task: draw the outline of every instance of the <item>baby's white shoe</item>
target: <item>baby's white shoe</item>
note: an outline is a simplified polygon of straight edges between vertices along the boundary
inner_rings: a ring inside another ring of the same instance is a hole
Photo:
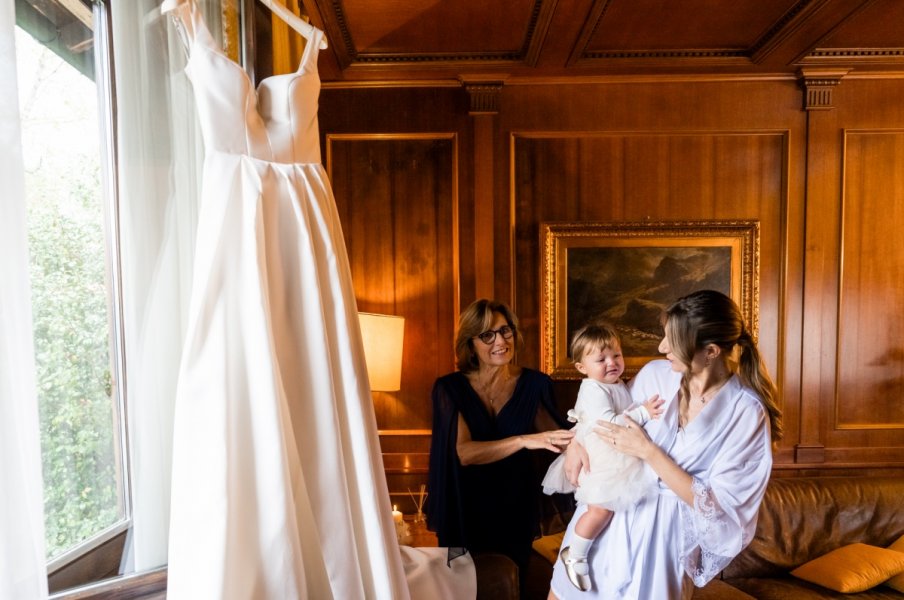
[[[589,566],[586,558],[572,558],[570,555],[570,547],[565,547],[560,554],[560,559],[562,560],[568,579],[575,587],[581,591],[588,591],[591,586],[589,575]]]

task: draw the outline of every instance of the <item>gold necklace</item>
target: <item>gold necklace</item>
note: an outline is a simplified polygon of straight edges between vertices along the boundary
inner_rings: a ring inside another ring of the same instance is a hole
[[[508,393],[510,384],[514,378],[511,373],[507,371],[505,375],[501,375],[498,380],[498,384],[493,387],[492,383],[494,380],[491,375],[487,383],[480,381],[479,374],[475,373],[472,385],[479,396],[495,410],[497,406],[505,403],[509,397]]]
[[[731,374],[728,374],[727,376],[704,392],[696,396],[692,395],[692,399],[699,398],[701,404],[705,405],[709,401],[718,393],[725,384],[731,378]]]

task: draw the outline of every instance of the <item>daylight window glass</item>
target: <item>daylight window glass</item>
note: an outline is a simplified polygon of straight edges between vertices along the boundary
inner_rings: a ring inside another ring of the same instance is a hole
[[[120,406],[114,365],[112,273],[102,187],[102,161],[97,88],[94,79],[92,31],[84,13],[68,15],[68,27],[41,20],[61,17],[23,11],[16,37],[23,150],[25,169],[37,389],[39,398],[47,554],[49,560],[81,545],[126,518],[120,432]]]

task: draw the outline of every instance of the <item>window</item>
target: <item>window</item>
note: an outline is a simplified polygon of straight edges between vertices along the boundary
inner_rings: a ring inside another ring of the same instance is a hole
[[[51,569],[126,528],[129,516],[122,429],[122,401],[119,380],[117,266],[110,207],[104,193],[104,159],[108,156],[98,119],[105,109],[95,82],[93,14],[89,6],[76,2],[33,2],[17,0],[16,45],[28,216],[36,374],[39,403],[45,510],[46,548]]]

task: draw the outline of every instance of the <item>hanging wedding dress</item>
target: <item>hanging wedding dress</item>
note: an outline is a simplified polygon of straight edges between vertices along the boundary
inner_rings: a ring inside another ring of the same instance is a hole
[[[313,27],[297,72],[265,79],[256,91],[244,70],[221,52],[192,0],[166,0],[162,9],[172,15],[189,52],[186,70],[192,82],[206,151],[188,329],[179,376],[175,413],[168,583],[168,599],[181,599],[408,598],[409,594],[391,515],[344,242],[330,186],[320,160],[317,107],[320,85],[316,60],[323,33]]]

